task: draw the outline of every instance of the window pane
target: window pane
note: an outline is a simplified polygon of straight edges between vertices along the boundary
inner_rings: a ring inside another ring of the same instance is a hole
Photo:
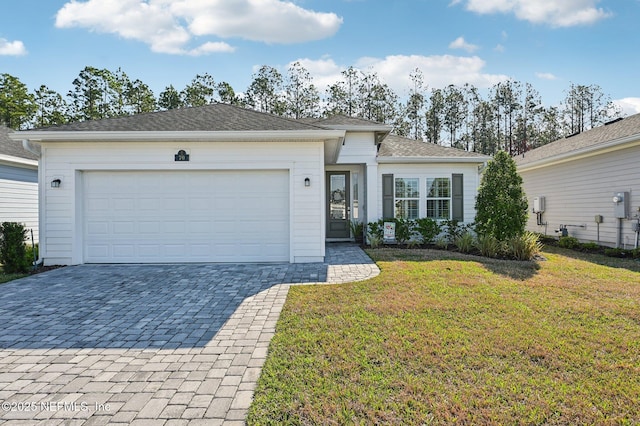
[[[419,205],[418,200],[400,200],[395,203],[395,218],[412,219],[417,219],[419,214],[419,210],[418,205]]]
[[[450,197],[450,178],[433,178],[431,179],[427,179],[427,198],[446,198]]]
[[[395,178],[395,198],[419,198],[419,179],[415,178]]]
[[[427,200],[427,217],[434,219],[438,219],[447,220],[450,218],[450,200],[437,199],[439,200]]]

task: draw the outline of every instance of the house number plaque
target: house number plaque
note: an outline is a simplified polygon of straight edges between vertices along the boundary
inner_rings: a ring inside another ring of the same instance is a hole
[[[174,157],[175,161],[189,161],[189,154],[187,154],[185,150],[179,150],[178,152]]]

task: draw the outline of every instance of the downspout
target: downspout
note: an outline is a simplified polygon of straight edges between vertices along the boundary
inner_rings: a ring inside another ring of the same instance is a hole
[[[22,145],[24,149],[30,152],[38,157],[38,160],[41,156],[41,152],[38,146],[32,144],[27,138],[22,141]]]

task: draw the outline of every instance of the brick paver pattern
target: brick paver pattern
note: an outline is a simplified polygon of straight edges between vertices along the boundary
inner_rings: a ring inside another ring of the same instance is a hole
[[[361,280],[377,275],[380,270],[359,247],[351,244],[328,244],[325,263],[297,264],[83,265],[66,267],[0,285],[0,425],[100,425],[105,424],[194,425],[243,424],[281,311],[291,284],[342,283]]]

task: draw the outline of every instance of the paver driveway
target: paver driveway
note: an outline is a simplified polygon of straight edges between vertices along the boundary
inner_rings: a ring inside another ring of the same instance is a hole
[[[59,269],[0,285],[0,398],[0,423],[9,424],[198,424],[243,424],[268,347],[289,288],[294,283],[338,283],[368,278],[380,272],[375,265],[357,246],[340,244],[327,246],[327,261],[323,264],[218,265],[212,264],[172,265],[83,265]]]

